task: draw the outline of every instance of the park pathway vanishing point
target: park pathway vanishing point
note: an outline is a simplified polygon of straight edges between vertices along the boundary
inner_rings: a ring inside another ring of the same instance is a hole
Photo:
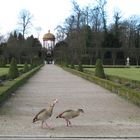
[[[14,93],[13,93],[11,98],[6,101],[2,107],[0,107],[0,137],[6,136],[10,136],[45,137],[140,137],[140,108],[125,100],[115,94],[111,93],[107,90],[95,84],[81,78],[75,75],[70,74],[59,67],[55,65],[45,65],[31,78],[21,87]],[[54,127],[54,130],[44,129],[40,128],[41,122],[38,122],[34,124],[31,122],[34,116],[38,111],[47,106],[50,101],[58,97],[59,102],[54,109],[53,116],[47,122]],[[58,113],[67,109],[77,109],[80,108],[84,108],[85,113],[72,120],[73,127],[66,127],[64,120],[55,118],[58,114]]]

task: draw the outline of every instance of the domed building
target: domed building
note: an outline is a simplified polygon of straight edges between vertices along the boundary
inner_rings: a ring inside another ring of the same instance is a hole
[[[49,64],[53,62],[53,51],[55,44],[55,37],[52,33],[51,34],[49,29],[48,33],[44,34],[43,39],[43,48],[47,49],[46,50],[46,56],[45,54],[46,58],[45,56],[45,62],[46,60],[48,64]]]
[[[44,34],[43,39],[43,47],[47,48],[48,50],[52,50],[54,48],[55,42],[55,37],[52,33],[51,34],[49,29],[48,33]]]

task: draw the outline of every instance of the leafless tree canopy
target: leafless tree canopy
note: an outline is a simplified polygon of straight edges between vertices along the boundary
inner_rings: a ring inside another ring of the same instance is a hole
[[[68,63],[78,63],[80,62],[88,64],[94,64],[95,60],[99,57],[103,60],[107,60],[107,64],[125,64],[125,59],[129,56],[132,62],[133,60],[135,65],[136,64],[140,63],[140,16],[136,15],[137,16],[132,16],[128,19],[124,19],[122,15],[120,10],[116,10],[113,17],[112,18],[112,23],[108,23],[108,17],[106,9],[107,0],[96,0],[95,3],[85,7],[81,8],[76,1],[72,1],[73,6],[73,10],[72,14],[68,17],[66,19],[63,25],[59,25],[57,29],[57,36],[59,39],[59,41],[65,41],[67,44],[67,51],[67,55],[64,55],[64,57],[62,60],[62,53],[64,52],[61,52],[61,60],[67,61],[68,59]],[[59,47],[64,49],[64,43],[62,42],[63,43],[58,43],[57,46],[59,46],[63,45],[63,47]],[[60,35],[62,37],[63,34],[63,38],[60,39]]]
[[[18,22],[20,31],[22,32],[23,38],[24,38],[26,33],[28,32],[32,25],[32,20],[33,16],[28,10],[24,9],[23,8],[20,12],[19,17],[19,21]]]

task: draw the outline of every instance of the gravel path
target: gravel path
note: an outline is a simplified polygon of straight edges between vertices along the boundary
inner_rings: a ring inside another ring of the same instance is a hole
[[[0,138],[8,137],[12,137],[16,138],[25,137],[34,139],[36,137],[41,138],[48,137],[58,137],[56,138],[65,137],[90,137],[95,139],[99,137],[104,138],[131,137],[135,138],[140,137],[140,108],[132,104],[118,96],[99,86],[81,78],[77,76],[71,74],[54,65],[44,65],[38,73],[28,80],[26,84],[19,88],[13,95],[0,109]],[[38,122],[34,124],[32,123],[32,119],[38,111],[47,106],[53,98],[58,98],[59,102],[54,108],[54,112],[52,118],[48,120],[48,123],[52,125],[54,128],[53,130],[45,129],[40,128],[41,122]],[[66,109],[77,109],[80,108],[84,108],[85,113],[72,120],[73,127],[66,127],[64,120],[55,118],[58,113]]]

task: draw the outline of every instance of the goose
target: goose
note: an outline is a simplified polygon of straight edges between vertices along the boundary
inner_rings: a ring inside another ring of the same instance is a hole
[[[82,109],[74,110],[68,109],[70,110],[66,110],[58,115],[56,118],[61,118],[65,119],[66,123],[66,126],[72,126],[72,125],[69,119],[72,119],[79,116],[81,114],[79,113],[84,113],[84,110]]]
[[[54,99],[53,101],[48,108],[45,108],[38,112],[37,114],[33,119],[33,123],[35,123],[37,121],[42,121],[42,123],[41,127],[44,128],[44,123],[47,129],[48,128],[52,128],[47,124],[46,120],[52,116],[53,110],[53,109],[55,105],[58,101],[58,99]]]

